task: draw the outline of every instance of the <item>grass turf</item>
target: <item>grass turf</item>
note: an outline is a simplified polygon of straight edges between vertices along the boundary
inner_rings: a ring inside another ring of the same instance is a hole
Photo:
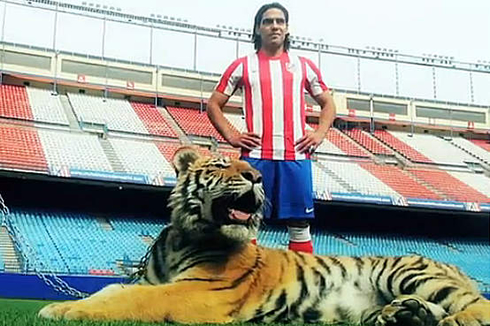
[[[38,318],[37,313],[41,308],[51,302],[48,301],[24,300],[0,299],[0,326],[83,326],[148,326],[163,325],[174,326],[179,324],[171,323],[154,323],[132,322],[117,322],[69,321],[54,321]],[[274,323],[269,326],[306,326],[309,324],[303,324],[299,325],[298,323],[290,324],[284,324]],[[239,323],[227,324],[231,326],[251,326],[255,324]],[[216,324],[202,324],[208,326],[218,325]]]
[[[132,326],[157,325],[156,323],[130,322],[114,322],[74,321],[51,321],[37,317],[37,313],[41,308],[51,302],[48,301],[23,300],[0,299],[0,326],[66,326],[77,326],[81,325],[86,326]],[[171,324],[167,323],[166,325],[171,325],[175,326],[177,324]],[[157,323],[160,325],[164,325],[164,323]]]

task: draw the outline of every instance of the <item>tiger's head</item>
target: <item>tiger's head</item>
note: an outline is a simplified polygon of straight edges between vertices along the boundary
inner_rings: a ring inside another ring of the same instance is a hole
[[[246,162],[226,157],[204,157],[196,150],[190,147],[183,147],[176,152],[173,161],[177,174],[177,182],[169,198],[169,206],[172,210],[171,217],[172,225],[195,237],[211,235],[218,233],[230,240],[242,242],[246,242],[255,234],[260,223],[265,198],[261,174]]]

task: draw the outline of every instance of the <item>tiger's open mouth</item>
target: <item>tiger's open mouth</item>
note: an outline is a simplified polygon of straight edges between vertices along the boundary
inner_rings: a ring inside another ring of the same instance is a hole
[[[236,198],[229,198],[225,200],[215,202],[215,209],[219,211],[218,216],[222,216],[222,223],[227,224],[247,224],[252,215],[256,213],[261,208],[262,204],[256,196],[253,191],[250,191]]]

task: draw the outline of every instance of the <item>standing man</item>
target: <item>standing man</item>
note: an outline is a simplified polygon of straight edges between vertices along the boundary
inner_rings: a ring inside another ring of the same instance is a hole
[[[310,157],[326,136],[327,132],[335,117],[335,105],[317,67],[308,59],[289,53],[288,11],[280,4],[275,2],[261,6],[254,18],[253,39],[256,52],[236,60],[227,68],[215,90],[208,101],[207,112],[212,123],[218,131],[232,146],[242,148],[242,158],[262,173],[265,192],[271,207],[266,207],[265,216],[285,220],[289,233],[289,249],[298,251],[313,252],[308,220],[314,218],[312,174]],[[244,110],[247,132],[236,134],[230,128],[222,110],[230,97],[238,87],[242,87],[244,92]],[[321,107],[318,130],[309,133],[305,129],[305,91],[306,89]]]

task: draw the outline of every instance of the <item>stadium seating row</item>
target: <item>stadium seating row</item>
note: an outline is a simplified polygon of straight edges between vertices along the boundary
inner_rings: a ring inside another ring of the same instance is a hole
[[[221,142],[217,151],[238,158],[239,153],[225,144],[223,139],[211,125],[206,114],[195,109],[168,107],[166,111],[174,121],[170,122],[162,108],[155,108],[153,104],[137,103],[119,99],[106,99],[89,95],[68,93],[67,98],[75,115],[80,121],[105,124],[110,131],[118,131],[126,134],[109,134],[106,140],[79,130],[53,130],[42,127],[42,123],[69,125],[59,95],[53,95],[50,91],[29,87],[5,85],[0,85],[0,116],[38,122],[36,127],[0,124],[0,164],[2,168],[41,172],[64,176],[70,176],[74,174],[101,173],[117,173],[137,175],[146,180],[142,182],[160,185],[165,183],[161,179],[176,177],[169,161],[179,144],[178,136],[171,124],[177,125],[184,133],[201,137],[212,137]],[[315,191],[322,193],[347,193],[368,195],[486,203],[490,201],[488,191],[489,179],[482,174],[474,174],[467,166],[473,164],[484,164],[490,162],[490,153],[485,149],[486,143],[481,141],[471,141],[458,137],[449,140],[426,134],[412,134],[398,131],[376,130],[373,135],[361,129],[341,130],[332,127],[324,141],[317,150],[319,166],[314,168]],[[388,165],[373,164],[373,156],[388,157],[400,154],[414,163],[430,164],[433,168],[429,169],[415,166],[407,169]],[[241,131],[245,129],[245,120],[237,114],[224,113],[233,128]],[[437,167],[448,167],[459,168],[462,172],[441,170]],[[142,134],[156,136],[148,139],[139,137],[135,134]],[[317,127],[313,122],[306,126],[311,130]]]
[[[175,178],[175,173],[170,163],[173,154],[181,143],[146,139],[139,139],[124,137],[109,137],[104,140],[90,133],[0,124],[0,134],[2,138],[0,145],[0,165],[7,168],[41,172],[64,176],[70,176],[75,174],[96,172],[137,174],[153,179],[157,177],[164,178]],[[366,157],[359,157],[365,152],[349,139],[339,142],[343,134],[334,128],[330,134],[335,136],[328,140],[324,146],[325,152],[319,149],[320,154],[337,154],[333,157],[319,155],[314,168],[315,192],[342,193],[383,196],[486,203],[490,202],[489,189],[490,179],[482,174],[477,174],[468,170],[462,172],[412,167],[404,170],[396,166],[375,164]],[[240,153],[235,149],[221,145],[218,150],[223,154],[238,157]],[[109,147],[103,147],[106,141]]]
[[[377,130],[372,135],[360,129],[345,130],[343,134],[338,130],[333,128],[329,133],[324,144],[318,149],[320,153],[341,154],[360,157],[367,157],[371,154],[380,155],[394,155],[394,150],[414,162],[423,163],[432,163],[466,166],[464,164],[482,161],[488,163],[490,159],[490,142],[483,140],[466,140],[460,137],[455,137],[450,141],[428,134],[412,134],[404,132]],[[67,93],[72,110],[80,122],[89,122],[107,125],[109,130],[174,138],[179,138],[172,125],[164,115],[161,108],[155,108],[154,104],[131,102],[126,100],[101,97],[83,94]],[[54,95],[48,90],[22,86],[0,85],[0,116],[33,121],[47,122],[68,125],[67,118],[58,95]],[[212,137],[221,142],[225,141],[212,126],[206,114],[196,109],[168,107],[167,111],[184,133],[204,137]],[[242,131],[246,128],[244,120],[240,115],[227,113],[225,115],[233,129]],[[307,127],[311,129],[316,128],[316,124],[310,123]]]
[[[149,247],[143,240],[143,235],[155,239],[165,224],[162,220],[147,218],[138,218],[134,216],[118,217],[119,216],[107,217],[111,227],[108,231],[97,222],[96,216],[82,213],[47,211],[14,210],[11,215],[12,222],[29,244],[23,244],[22,250],[27,250],[26,246],[30,245],[34,249],[36,258],[30,257],[27,273],[39,268],[59,273],[105,275],[120,275],[124,273],[124,265],[132,265],[140,260]],[[436,240],[419,237],[375,236],[368,234],[333,234],[317,229],[313,235],[317,253],[324,255],[398,255],[417,254],[460,266],[467,273],[476,280],[481,287],[490,288],[490,277],[487,266],[483,263],[490,260],[490,245],[484,240],[472,240],[450,239]],[[285,230],[268,226],[259,233],[259,243],[268,247],[287,248],[288,236]]]

